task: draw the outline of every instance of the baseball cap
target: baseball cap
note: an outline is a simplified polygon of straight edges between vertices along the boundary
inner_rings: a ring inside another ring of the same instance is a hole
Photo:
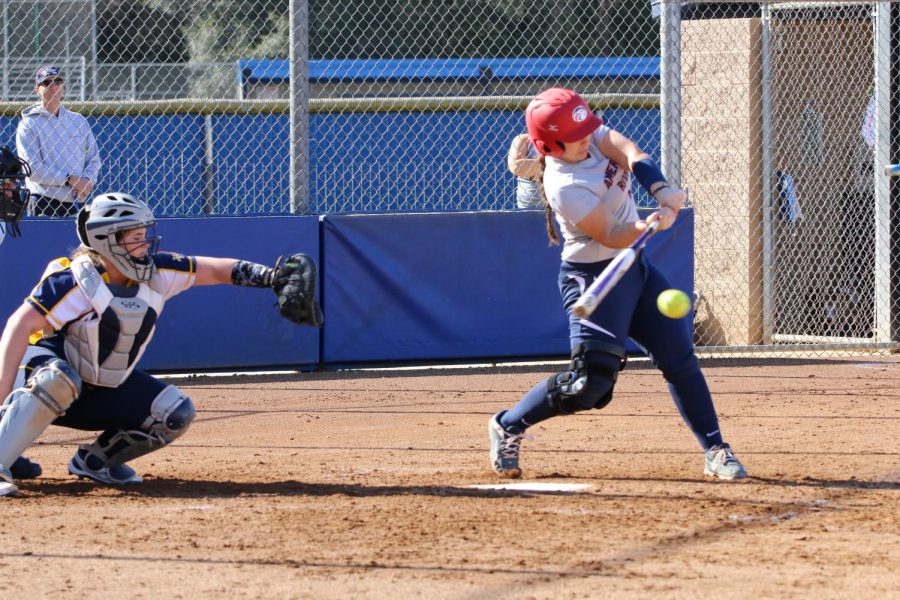
[[[37,69],[35,73],[35,85],[39,85],[43,81],[50,77],[60,76],[60,70],[56,66],[50,65],[44,65]]]

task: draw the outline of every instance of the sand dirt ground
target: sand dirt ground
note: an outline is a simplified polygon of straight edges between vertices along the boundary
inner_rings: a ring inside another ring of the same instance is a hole
[[[77,444],[93,439],[84,432],[52,427],[26,455],[44,464],[44,477],[21,483],[21,496],[0,501],[0,597],[260,598],[797,598],[896,597],[900,586],[900,366],[896,356],[852,360],[706,361],[703,366],[717,402],[722,429],[752,476],[742,483],[704,480],[700,448],[679,417],[659,373],[638,363],[622,373],[613,403],[604,410],[553,419],[534,427],[523,447],[524,482],[588,484],[582,491],[545,493],[477,489],[472,486],[501,483],[488,468],[486,424],[492,414],[515,403],[529,386],[559,369],[555,366],[385,372],[328,372],[265,376],[200,377],[173,381],[195,400],[199,414],[191,429],[173,445],[132,463],[146,482],[122,489],[95,486],[67,475],[66,463]]]

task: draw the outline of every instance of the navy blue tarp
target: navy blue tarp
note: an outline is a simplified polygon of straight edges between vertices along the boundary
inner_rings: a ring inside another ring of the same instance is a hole
[[[560,249],[547,246],[543,213],[536,211],[478,213],[329,216],[323,222],[324,296],[326,323],[321,360],[326,363],[368,361],[451,359],[482,357],[541,356],[569,353],[567,324],[556,282]],[[668,277],[674,286],[689,292],[693,290],[693,214],[685,209],[673,229],[653,236],[647,254]]]

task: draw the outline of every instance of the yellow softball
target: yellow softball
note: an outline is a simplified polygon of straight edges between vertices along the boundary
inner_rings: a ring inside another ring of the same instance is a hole
[[[673,319],[679,319],[687,315],[691,309],[691,303],[687,294],[681,290],[675,289],[668,289],[661,292],[657,299],[657,307],[662,314]]]

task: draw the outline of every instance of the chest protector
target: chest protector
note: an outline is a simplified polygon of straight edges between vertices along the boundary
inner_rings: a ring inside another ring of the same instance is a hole
[[[73,260],[71,267],[76,283],[92,305],[94,311],[69,325],[65,331],[64,346],[67,361],[78,373],[84,382],[103,387],[117,387],[126,380],[143,354],[155,331],[155,324],[165,302],[165,297],[158,290],[162,290],[162,281],[155,271],[149,282],[126,288],[107,285],[96,268],[88,257],[82,256]]]

